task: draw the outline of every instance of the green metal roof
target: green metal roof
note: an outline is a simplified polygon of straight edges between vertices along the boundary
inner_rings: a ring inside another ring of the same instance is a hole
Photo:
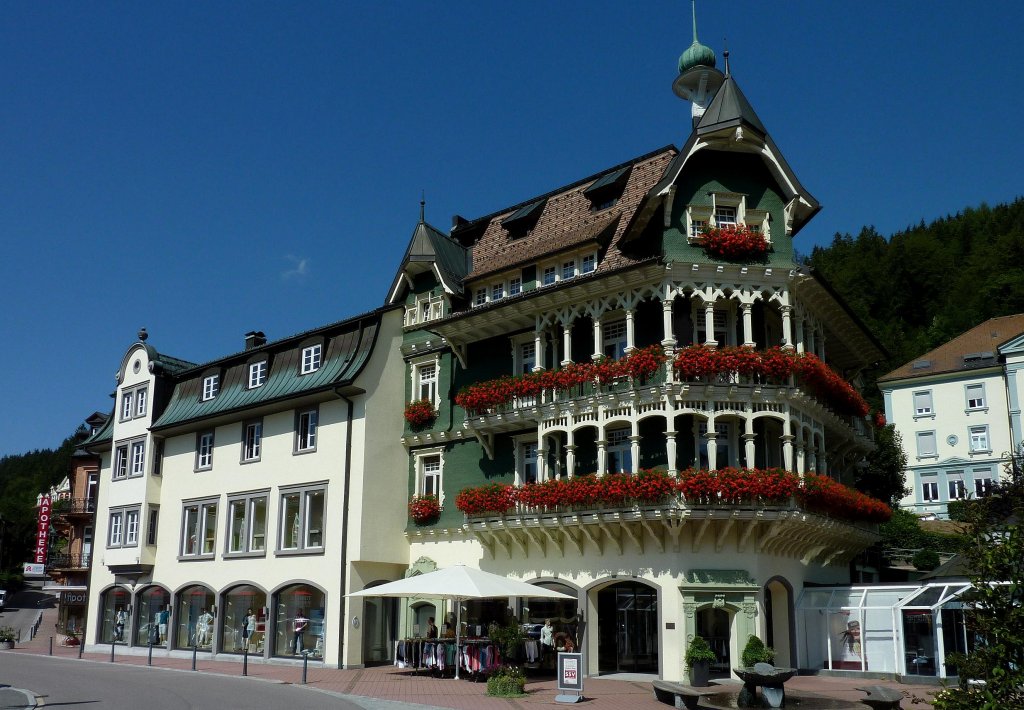
[[[425,222],[422,215],[415,228],[407,249],[388,293],[387,303],[392,304],[398,303],[403,292],[402,285],[405,274],[410,264],[423,263],[431,263],[436,266],[443,286],[452,294],[461,293],[464,279],[469,271],[469,260],[466,247]]]
[[[100,444],[112,442],[112,435],[114,419],[115,419],[113,410],[103,424],[96,432],[83,441],[80,445],[83,448],[88,448]]]
[[[762,134],[767,134],[767,131],[751,105],[733,78],[727,74],[724,82],[705,112],[697,126],[696,133],[700,135],[727,127],[744,124],[755,129]]]
[[[306,340],[294,338],[234,355],[230,361],[194,368],[177,383],[166,408],[152,427],[153,431],[236,411],[271,403],[351,383],[363,368],[372,351],[381,322],[382,312],[378,311],[339,325],[310,332]],[[317,337],[322,337],[325,345],[321,367],[311,374],[300,374],[302,347]],[[268,360],[268,374],[264,385],[248,389],[248,365],[265,356]],[[216,397],[205,401],[201,400],[203,377],[215,368],[221,375],[220,391]]]

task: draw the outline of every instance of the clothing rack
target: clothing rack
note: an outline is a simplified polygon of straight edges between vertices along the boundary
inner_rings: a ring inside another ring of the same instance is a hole
[[[411,668],[418,672],[422,669],[445,677],[450,671],[454,675],[456,664],[473,678],[478,680],[487,676],[503,662],[498,646],[488,639],[460,639],[457,648],[455,639],[445,638],[407,638],[395,642],[394,665],[401,668]]]

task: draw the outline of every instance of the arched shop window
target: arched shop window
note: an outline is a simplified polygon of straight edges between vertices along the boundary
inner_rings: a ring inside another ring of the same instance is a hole
[[[575,588],[556,582],[536,582],[536,586],[570,595],[575,598],[570,599],[552,598],[525,598],[521,600],[522,610],[522,617],[530,626],[526,634],[532,638],[539,638],[540,628],[550,618],[555,633],[563,633],[573,638],[574,642],[578,645],[581,641],[578,637],[578,603],[577,598],[578,592]]]
[[[224,595],[219,617],[221,625],[221,642],[218,650],[227,653],[242,653],[247,645],[250,653],[263,653],[266,628],[267,598],[263,591],[251,585],[239,585],[227,591]]]
[[[152,640],[153,646],[166,646],[169,632],[170,608],[170,593],[161,586],[150,586],[137,595],[135,614],[135,639],[134,644],[138,646],[147,646]]]
[[[320,590],[307,584],[297,584],[283,589],[276,594],[275,637],[274,654],[278,656],[288,656],[300,654],[305,650],[311,658],[322,659],[324,647],[325,620],[325,594]]]
[[[103,593],[101,609],[101,626],[98,640],[102,643],[127,643],[130,637],[129,621],[130,617],[131,595],[127,590],[119,587],[114,587]]]
[[[181,649],[193,648],[193,644],[201,649],[211,650],[215,624],[215,596],[212,590],[202,585],[195,585],[182,590],[177,596],[177,615],[175,641],[175,647]]]

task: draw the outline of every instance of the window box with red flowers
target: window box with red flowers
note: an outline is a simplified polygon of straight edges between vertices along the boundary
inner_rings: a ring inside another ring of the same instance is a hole
[[[404,413],[405,419],[411,427],[418,428],[426,426],[434,422],[437,416],[437,411],[432,402],[426,399],[416,400],[407,404]]]
[[[744,225],[737,225],[725,227],[708,229],[697,239],[709,257],[727,261],[742,262],[763,261],[766,257],[770,247],[763,233],[752,229]]]
[[[409,503],[409,511],[410,517],[416,525],[431,525],[437,522],[439,518],[441,510],[440,502],[436,496],[414,496]]]

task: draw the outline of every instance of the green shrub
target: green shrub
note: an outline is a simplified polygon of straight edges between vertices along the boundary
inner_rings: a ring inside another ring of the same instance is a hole
[[[687,667],[692,668],[694,664],[703,662],[712,663],[716,661],[717,657],[710,647],[706,640],[699,636],[695,636],[691,641],[686,652],[685,661]]]
[[[487,695],[497,697],[521,697],[525,695],[525,677],[520,669],[512,666],[504,666],[491,674],[487,681]]]
[[[923,549],[916,552],[912,559],[912,563],[915,568],[920,571],[931,571],[938,567],[940,563],[939,555],[936,551],[929,549]]]
[[[14,642],[16,639],[15,630],[9,626],[0,627],[0,642]]]
[[[756,635],[750,635],[740,657],[744,667],[751,667],[758,663],[763,663],[774,664],[775,654],[774,650],[766,646]]]

